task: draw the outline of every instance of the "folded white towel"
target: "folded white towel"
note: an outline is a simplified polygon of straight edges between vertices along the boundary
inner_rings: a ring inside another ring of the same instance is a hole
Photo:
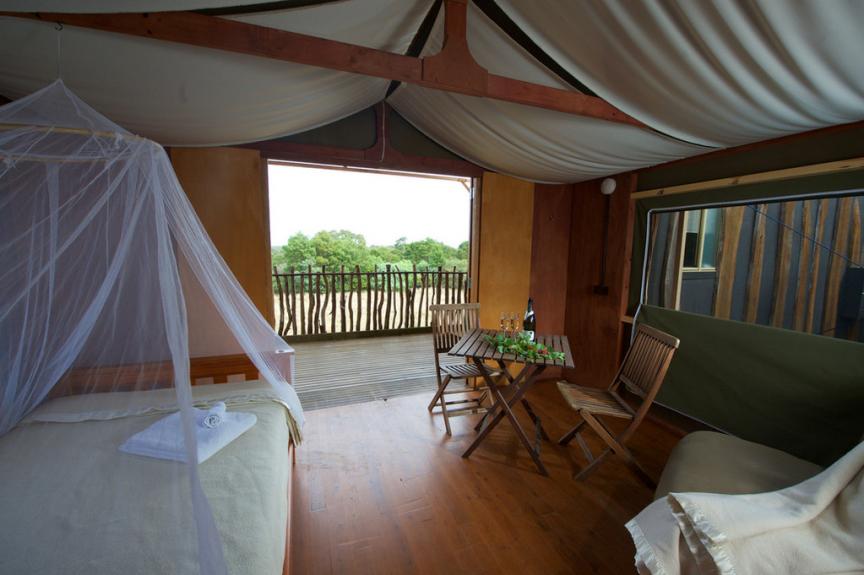
[[[208,410],[193,408],[195,414],[198,463],[202,463],[249,429],[257,422],[257,416],[249,413],[225,412],[225,403],[219,402]],[[121,445],[119,449],[126,453],[183,462],[187,461],[184,443],[181,416],[179,411],[161,419],[142,431],[134,435]]]

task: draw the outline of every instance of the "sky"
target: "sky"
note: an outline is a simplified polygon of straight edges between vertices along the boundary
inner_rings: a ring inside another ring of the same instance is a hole
[[[270,219],[272,246],[284,245],[289,237],[300,231],[310,237],[322,230],[346,230],[361,234],[365,237],[368,245],[391,245],[402,236],[410,242],[432,238],[454,247],[469,239],[470,211],[470,194],[460,181],[428,178],[270,164],[269,170]]]

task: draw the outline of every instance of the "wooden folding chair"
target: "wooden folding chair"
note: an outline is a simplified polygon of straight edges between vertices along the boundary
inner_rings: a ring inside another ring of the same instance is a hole
[[[575,437],[590,463],[573,477],[584,480],[610,453],[615,453],[624,459],[640,478],[653,487],[653,480],[625,445],[634,433],[647,413],[661,385],[679,342],[677,338],[641,323],[637,329],[633,343],[627,353],[619,370],[610,386],[606,389],[579,386],[562,381],[557,384],[566,402],[581,415],[582,421],[559,440],[559,445],[566,445]],[[596,459],[579,433],[586,422],[608,446]],[[631,423],[617,436],[596,416],[606,416],[628,419]],[[641,403],[636,410],[618,394],[622,384],[632,393],[641,398]]]
[[[438,388],[428,407],[430,413],[437,403],[444,418],[447,435],[452,435],[449,418],[454,416],[479,413],[485,411],[483,404],[487,392],[478,386],[475,378],[483,376],[475,365],[469,363],[441,365],[439,355],[450,350],[464,334],[479,327],[479,304],[472,303],[452,304],[430,305],[436,373]],[[463,385],[457,389],[447,389],[453,380],[463,381]],[[447,401],[446,395],[463,394],[462,399]],[[448,409],[452,404],[465,406],[457,409]],[[464,395],[474,395],[469,398]]]

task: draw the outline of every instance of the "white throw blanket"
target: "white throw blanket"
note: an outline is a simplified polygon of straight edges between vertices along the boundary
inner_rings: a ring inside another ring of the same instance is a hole
[[[691,573],[710,574],[740,574],[777,573],[790,574],[845,573],[864,573],[864,442],[822,472],[799,484],[778,491],[758,494],[728,495],[701,493],[673,493],[652,503],[627,524],[636,546],[636,567],[641,574],[672,575]]]
[[[256,415],[248,413],[226,412],[225,402],[218,402],[209,409],[200,409],[194,408],[198,463],[202,463],[208,459],[253,426],[257,420]],[[181,415],[179,411],[161,419],[130,438],[120,446],[120,450],[127,453],[162,459],[185,462],[187,458],[184,443]]]

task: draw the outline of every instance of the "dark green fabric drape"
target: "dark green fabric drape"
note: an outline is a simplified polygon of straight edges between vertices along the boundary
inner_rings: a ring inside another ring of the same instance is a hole
[[[647,306],[643,305],[638,320],[678,337],[681,343],[659,394],[657,402],[742,438],[774,447],[821,465],[828,465],[854,446],[864,436],[864,344],[842,340]]]
[[[847,172],[809,177],[791,180],[753,184],[648,198],[636,201],[635,210],[632,265],[628,309],[631,314],[635,312],[639,302],[642,268],[646,246],[645,241],[647,226],[647,216],[650,210],[700,205],[756,199],[781,198],[785,196],[791,196],[849,191],[851,195],[864,188],[864,169]]]

